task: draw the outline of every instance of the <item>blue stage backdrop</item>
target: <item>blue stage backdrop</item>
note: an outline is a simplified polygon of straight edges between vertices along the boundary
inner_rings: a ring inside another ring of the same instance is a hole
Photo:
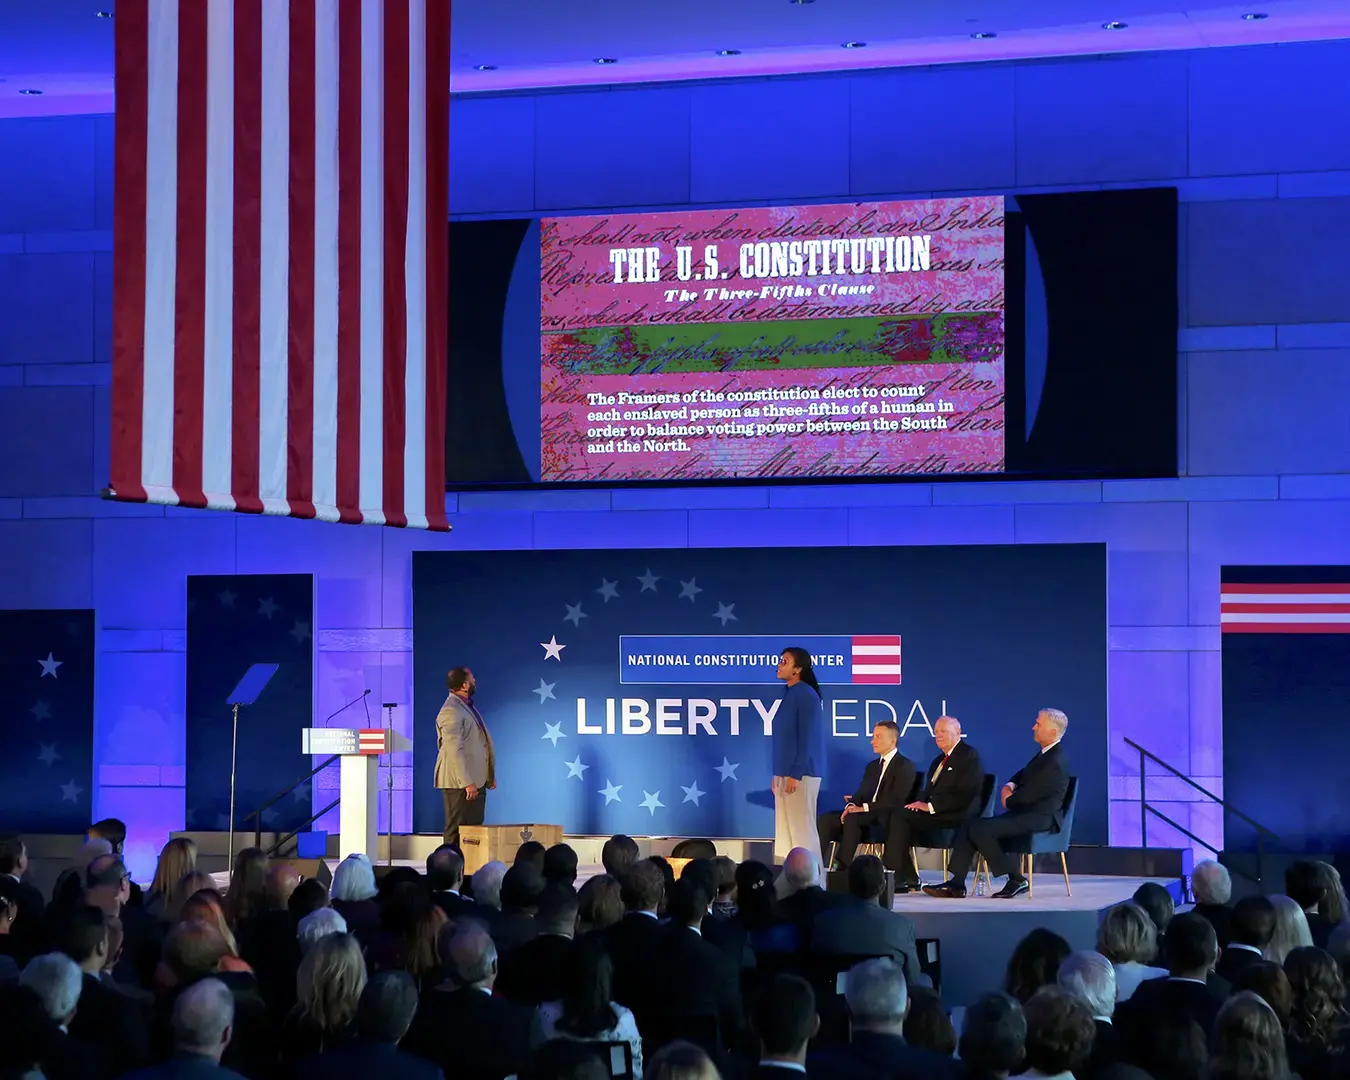
[[[225,830],[228,826],[232,709],[225,701],[252,663],[276,663],[280,667],[254,704],[240,707],[235,828],[247,828],[246,816],[310,770],[310,757],[301,753],[303,727],[312,725],[314,685],[313,628],[314,580],[310,574],[188,576],[187,649],[186,812],[188,829]],[[288,830],[305,821],[311,812],[310,787],[306,785],[264,814],[265,830]]]
[[[1342,853],[1350,849],[1350,809],[1343,801],[1350,773],[1350,727],[1345,721],[1350,700],[1350,566],[1230,566],[1221,568],[1222,690],[1224,790],[1225,801],[1278,835],[1264,842],[1266,851]],[[1223,836],[1226,851],[1256,851],[1257,831],[1234,815],[1228,815]]]
[[[901,752],[926,764],[935,753],[930,726],[944,710],[958,717],[989,769],[1006,778],[1036,751],[1030,733],[1038,707],[1055,706],[1068,713],[1070,767],[1082,779],[1074,840],[1107,843],[1107,673],[1105,545],[472,552],[414,554],[415,829],[439,833],[444,811],[432,781],[436,747],[435,716],[445,696],[447,669],[463,663],[478,677],[478,701],[496,741],[498,789],[489,796],[488,821],[560,823],[569,833],[741,837],[773,835],[768,728],[782,692],[774,670],[780,649],[799,643],[815,654],[831,739],[820,806],[842,805],[870,755],[867,737],[876,721],[894,718],[902,728]]]
[[[0,742],[0,818],[7,832],[81,833],[92,822],[91,797],[93,778],[94,613],[90,610],[0,610],[0,696],[7,721]]]

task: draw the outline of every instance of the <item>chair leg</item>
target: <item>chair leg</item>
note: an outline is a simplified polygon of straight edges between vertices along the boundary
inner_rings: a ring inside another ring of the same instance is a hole
[[[1065,852],[1060,853],[1062,871],[1066,888],[1066,894],[1071,897],[1072,893],[1069,876],[1067,872],[1067,862]]]
[[[949,857],[950,853],[949,849],[944,848],[942,851],[942,859],[943,881],[948,880],[950,876],[949,869]]]
[[[830,847],[826,864],[827,869],[832,868],[834,865],[835,858],[837,853],[838,843],[837,841],[832,841]]]
[[[1025,863],[1025,873],[1028,883],[1028,898],[1034,897],[1034,856],[1030,855],[1023,856]]]

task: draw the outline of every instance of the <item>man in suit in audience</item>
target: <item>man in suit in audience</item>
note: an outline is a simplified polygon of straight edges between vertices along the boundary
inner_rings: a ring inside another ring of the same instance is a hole
[[[477,916],[477,903],[461,894],[464,878],[464,862],[460,851],[451,845],[443,844],[433,851],[426,859],[426,871],[433,902],[443,910],[448,918],[452,920],[464,915]]]
[[[602,847],[602,864],[606,873],[621,882],[627,871],[639,861],[640,851],[638,844],[630,837],[624,834],[614,834]]]
[[[130,894],[130,875],[121,857],[114,854],[96,856],[89,864],[85,875],[83,903],[100,908],[106,915],[121,917],[124,937],[122,958],[113,972],[118,982],[148,985],[152,982],[162,945],[163,927],[159,920],[142,909],[128,906]]]
[[[815,853],[803,848],[794,848],[788,854],[784,862],[778,885],[781,896],[778,905],[778,916],[796,926],[799,949],[809,949],[811,930],[818,915],[829,909],[849,904],[851,898],[846,894],[829,892],[823,888],[824,877],[821,864]]]
[[[983,766],[978,751],[962,739],[960,722],[954,717],[942,716],[934,724],[934,739],[940,751],[926,771],[924,786],[916,800],[889,815],[884,859],[886,866],[896,872],[896,893],[906,893],[920,888],[919,877],[912,850],[913,844],[922,842],[928,830],[958,827],[979,814],[984,778]]]
[[[1195,898],[1194,912],[1203,916],[1214,926],[1221,952],[1228,947],[1231,912],[1230,902],[1232,890],[1231,877],[1226,867],[1214,860],[1206,859],[1195,865],[1192,874],[1192,888]]]
[[[438,938],[438,949],[447,978],[442,984],[423,995],[410,1028],[402,1044],[404,1049],[437,1065],[446,1075],[466,1080],[500,1080],[519,1071],[527,1061],[530,1047],[540,1039],[534,1010],[491,995],[498,973],[497,949],[486,929],[471,919],[443,926]]]
[[[125,843],[127,836],[127,826],[122,820],[114,818],[105,818],[91,825],[86,832],[86,840],[103,839],[109,842],[111,853],[125,859]],[[138,908],[143,907],[143,897],[141,887],[132,881],[129,886],[129,895],[126,906]]]
[[[545,1002],[558,1000],[562,997],[564,981],[574,953],[573,937],[578,909],[576,894],[555,890],[546,893],[535,919],[538,934],[502,957],[500,974],[495,987],[497,993],[509,1000],[524,1005],[537,1006]]]
[[[718,916],[715,900],[707,918],[701,923],[701,931],[705,940],[722,951],[737,970],[755,966],[754,954],[748,943],[748,933],[743,923]],[[692,858],[681,870],[681,879],[688,877],[701,883],[709,894],[715,898],[719,893],[719,870],[712,858]]]
[[[21,973],[20,984],[41,1000],[43,1010],[51,1025],[41,1038],[41,1074],[48,1080],[96,1080],[108,1074],[107,1050],[69,1033],[69,1026],[77,1012],[82,989],[82,975],[75,963],[62,953],[48,953],[32,958]],[[15,1034],[5,1029],[6,1036]]]
[[[1014,898],[1029,891],[1029,882],[1018,871],[1017,856],[1005,854],[1001,840],[1056,829],[1062,826],[1063,804],[1069,781],[1061,743],[1068,726],[1067,716],[1058,709],[1041,709],[1033,726],[1033,737],[1040,748],[1036,756],[1002,788],[1001,797],[1006,813],[995,817],[971,819],[961,830],[949,861],[950,879],[941,885],[924,887],[923,892],[935,897],[957,898],[966,896],[965,881],[977,851],[986,859],[991,877],[1007,876],[1005,885],[992,895],[998,898]]]
[[[613,966],[613,993],[615,1001],[632,1009],[641,1004],[641,991],[649,974],[650,957],[664,933],[657,913],[664,896],[664,878],[658,866],[643,859],[631,865],[621,880],[621,894],[626,910],[623,919],[602,931]]]
[[[109,936],[103,912],[96,908],[81,904],[63,912],[54,928],[54,944],[80,968],[82,976],[78,1010],[68,1029],[72,1035],[106,1051],[110,1074],[116,1076],[148,1063],[150,1059],[149,1034],[146,1011],[134,1000],[98,979],[109,957]]]
[[[909,985],[927,984],[928,980],[921,975],[913,924],[906,916],[883,908],[879,901],[885,890],[885,867],[875,856],[860,856],[854,860],[848,871],[849,888],[854,902],[822,911],[814,920],[810,936],[812,952],[835,955],[888,956],[902,966],[904,978]]]
[[[373,975],[361,994],[354,1023],[355,1037],[331,1049],[300,1062],[297,1080],[370,1080],[373,1076],[391,1080],[445,1080],[441,1068],[425,1059],[399,1049],[398,1044],[408,1032],[418,1008],[418,993],[414,979],[404,971],[387,971]]]
[[[820,1028],[813,991],[809,983],[795,975],[780,974],[771,978],[756,997],[752,1012],[752,1024],[760,1046],[760,1060],[757,1068],[749,1074],[755,1080],[783,1080],[795,1073],[808,1074],[805,1066],[808,1044]]]
[[[824,1047],[808,1058],[808,1074],[815,1080],[870,1080],[875,1077],[890,1080],[955,1080],[961,1074],[955,1059],[907,1045],[903,1037],[903,1026],[909,1007],[907,982],[900,964],[886,957],[857,963],[845,976],[845,996],[851,1020],[851,1040],[845,1045]]]
[[[167,1062],[131,1074],[134,1080],[244,1080],[240,1074],[220,1064],[233,1035],[235,1000],[229,989],[219,979],[207,978],[194,983],[175,998],[171,1019],[173,1055]]]
[[[1147,980],[1140,984],[1131,997],[1120,1005],[1115,1018],[1122,1046],[1128,1048],[1133,1061],[1139,1045],[1148,1041],[1151,1028],[1164,1016],[1185,1016],[1195,1021],[1204,1032],[1211,1032],[1216,1017],[1230,989],[1222,979],[1209,980],[1218,960],[1217,939],[1211,924],[1200,915],[1187,911],[1172,918],[1165,932],[1165,951],[1169,965],[1169,977]]]
[[[874,825],[884,836],[890,813],[901,809],[912,793],[916,773],[914,763],[898,752],[898,725],[893,721],[881,721],[875,727],[871,737],[871,744],[875,757],[866,766],[856,792],[846,798],[842,812],[831,810],[818,814],[817,825],[823,859],[831,858],[831,845],[837,844],[837,862],[842,869],[848,867],[858,846]]]
[[[24,841],[17,835],[0,836],[0,873],[12,879],[16,884],[17,911],[10,930],[12,938],[11,952],[20,968],[45,945],[44,918],[45,903],[42,893],[24,879],[28,866],[28,853]]]
[[[1289,865],[1285,873],[1285,893],[1303,908],[1314,945],[1322,949],[1326,948],[1335,925],[1320,912],[1320,906],[1326,894],[1326,886],[1316,862],[1309,860],[1299,860]]]
[[[509,868],[503,877],[500,895],[501,911],[491,922],[491,932],[499,954],[505,954],[534,937],[539,932],[535,917],[544,889],[543,876],[530,864],[516,864]]]
[[[1223,949],[1215,969],[1216,974],[1231,984],[1235,983],[1246,966],[1263,960],[1263,951],[1274,936],[1276,925],[1276,911],[1271,901],[1263,895],[1252,895],[1239,900],[1233,907],[1229,924],[1229,946]]]
[[[1095,951],[1075,952],[1061,962],[1057,975],[1057,982],[1060,988],[1084,1001],[1092,1014],[1096,1030],[1088,1062],[1073,1073],[1078,1080],[1097,1080],[1120,1061],[1120,1046],[1113,1021],[1116,1001],[1116,979],[1114,966],[1101,954]]]

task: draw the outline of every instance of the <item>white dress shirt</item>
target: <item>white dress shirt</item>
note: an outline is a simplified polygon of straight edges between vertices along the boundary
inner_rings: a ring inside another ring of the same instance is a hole
[[[890,763],[896,755],[898,751],[898,747],[892,749],[881,757],[881,771],[872,798],[875,799],[880,789],[880,787]],[[865,812],[870,809],[870,802],[864,802],[861,809]],[[770,1062],[769,1064],[779,1064]]]

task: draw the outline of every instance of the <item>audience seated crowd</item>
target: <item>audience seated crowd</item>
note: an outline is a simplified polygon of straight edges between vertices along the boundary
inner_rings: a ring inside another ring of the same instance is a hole
[[[145,892],[133,886],[121,856],[126,826],[107,820],[94,826],[48,898],[26,881],[27,849],[20,837],[0,837],[0,1080],[180,1080],[342,1080],[371,1077],[468,1080],[716,1080],[719,1076],[782,1080],[786,1070],[822,1080],[1326,1080],[1350,1077],[1350,1015],[1346,1008],[1347,910],[1339,875],[1330,865],[1303,861],[1290,866],[1282,895],[1233,897],[1227,870],[1209,861],[1195,868],[1195,909],[1177,912],[1166,889],[1148,886],[1104,914],[1095,951],[1077,952],[1050,925],[1030,931],[1007,960],[1000,991],[971,1002],[946,1002],[921,967],[912,922],[881,904],[887,878],[879,859],[865,855],[851,861],[846,892],[826,891],[819,859],[801,848],[789,853],[781,874],[758,862],[694,857],[676,873],[665,858],[643,858],[634,840],[618,835],[603,845],[603,871],[578,884],[578,854],[566,844],[523,843],[512,866],[493,861],[468,877],[460,850],[442,845],[427,859],[426,870],[375,868],[364,854],[342,860],[329,888],[255,848],[238,852],[225,893],[196,868],[197,847],[183,838],[167,843]]]

